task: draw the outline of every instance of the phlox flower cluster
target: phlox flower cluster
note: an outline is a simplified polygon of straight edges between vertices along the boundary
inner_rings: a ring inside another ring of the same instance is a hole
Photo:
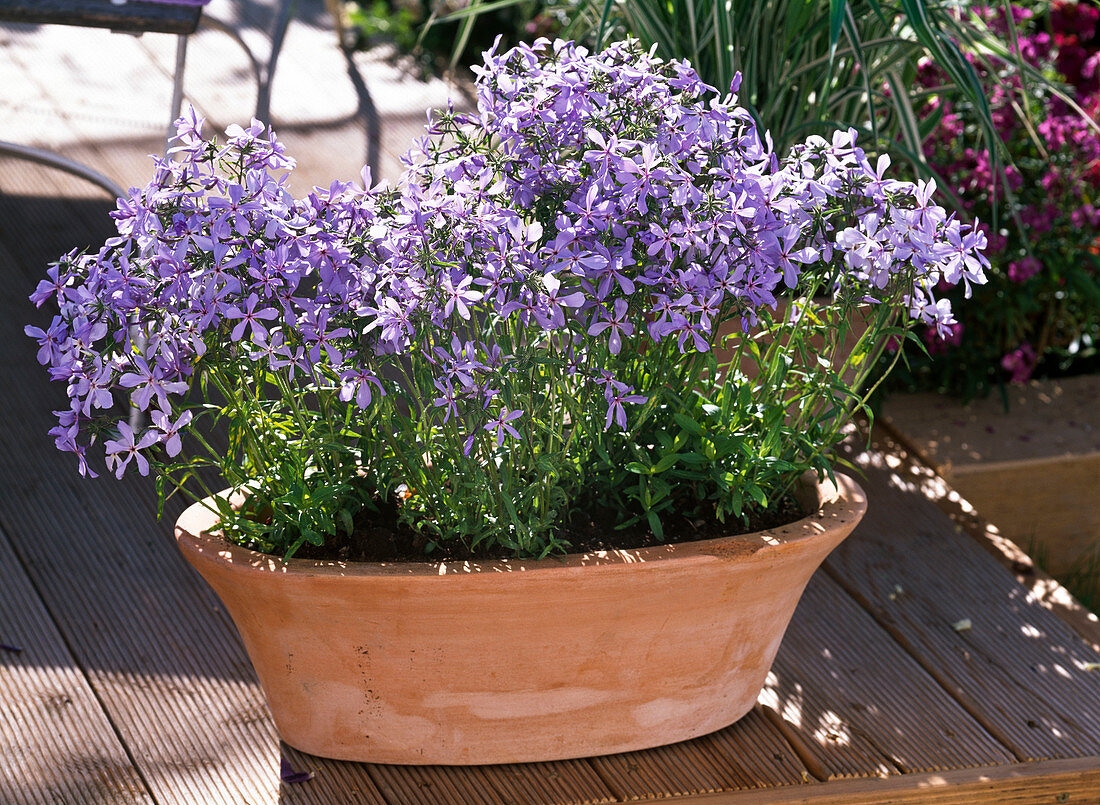
[[[777,156],[733,95],[721,96],[683,62],[663,61],[628,41],[594,54],[570,43],[542,40],[501,53],[491,50],[477,71],[477,110],[439,112],[406,158],[406,170],[396,187],[336,182],[295,200],[285,188],[292,162],[275,136],[258,125],[229,128],[224,144],[207,139],[194,112],[181,119],[169,160],[156,160],[153,181],[118,201],[116,235],[94,254],[69,254],[53,266],[31,299],[59,308],[47,329],[28,327],[53,378],[65,384],[69,402],[52,433],[59,448],[76,454],[82,472],[93,473],[92,448],[98,441],[111,471],[154,471],[179,483],[207,464],[275,510],[265,536],[249,531],[250,544],[285,553],[343,523],[358,479],[379,491],[405,484],[417,525],[437,541],[458,536],[472,546],[483,538],[515,553],[540,555],[563,546],[559,525],[614,451],[662,441],[646,429],[676,414],[671,403],[723,374],[727,390],[749,381],[731,361],[715,374],[719,324],[740,318],[743,333],[771,323],[781,298],[824,294],[840,303],[881,304],[946,333],[956,322],[938,287],[985,282],[984,235],[935,204],[933,183],[908,184],[887,177],[888,159],[871,164],[849,131],[811,140]],[[230,455],[212,446],[206,432],[220,420],[229,422]],[[127,406],[144,414],[137,430],[127,423]]]

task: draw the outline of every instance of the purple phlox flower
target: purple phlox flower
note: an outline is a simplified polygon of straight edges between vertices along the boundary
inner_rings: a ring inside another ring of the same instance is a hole
[[[535,294],[529,289],[525,287],[520,290],[518,297],[511,299],[500,310],[500,315],[507,317],[515,314],[520,323],[526,326],[539,311]]]
[[[609,430],[613,421],[618,424],[621,429],[626,430],[627,426],[627,419],[623,403],[637,404],[646,402],[647,398],[642,395],[632,394],[634,388],[613,380],[604,387],[604,394],[608,405],[605,423],[605,430]]]
[[[321,362],[321,352],[324,351],[332,365],[337,366],[343,363],[343,355],[334,343],[335,339],[346,338],[350,333],[350,329],[343,327],[329,329],[330,311],[322,306],[312,310],[307,309],[301,318],[300,329],[303,339],[309,346],[308,357],[311,363],[315,365]]]
[[[952,331],[950,327],[956,323],[951,307],[950,300],[943,298],[936,300],[929,293],[918,287],[903,300],[908,305],[910,317],[935,328],[941,338],[946,338]]]
[[[102,364],[101,360],[96,356],[91,367],[82,367],[72,372],[70,382],[69,396],[73,399],[80,402],[80,410],[85,416],[90,415],[93,408],[106,409],[111,408],[114,402],[110,389],[112,385],[114,372],[111,366]]]
[[[680,315],[681,306],[665,293],[659,293],[653,296],[653,303],[649,311],[650,320],[647,325],[647,329],[651,338],[655,341],[659,341],[665,334],[665,328],[673,314]]]
[[[706,295],[700,294],[695,301],[691,302],[685,309],[689,312],[697,314],[702,327],[709,332],[712,328],[712,319],[720,313],[723,297],[722,291],[716,291]]]
[[[208,203],[210,209],[220,211],[219,216],[212,219],[212,225],[222,217],[231,225],[235,233],[243,237],[250,233],[251,225],[248,214],[262,210],[262,204],[246,195],[246,189],[243,185],[232,183],[226,187],[226,198],[210,197]],[[223,229],[220,234],[228,235]]]
[[[134,460],[140,474],[144,476],[149,474],[149,462],[141,452],[159,441],[159,435],[156,430],[148,429],[138,438],[129,424],[125,422],[118,422],[119,438],[105,442],[105,449],[108,467],[114,470],[116,478],[121,479],[130,461]]]
[[[583,161],[595,165],[596,177],[602,178],[608,175],[612,166],[619,161],[622,149],[622,145],[614,134],[607,138],[595,128],[586,130],[586,138],[597,147],[586,151],[583,155]]]
[[[385,392],[379,379],[365,367],[360,366],[353,370],[341,374],[341,388],[338,397],[346,403],[354,398],[357,406],[364,410],[368,408],[373,398],[371,386],[375,387],[380,395],[384,396]]]
[[[492,299],[499,309],[508,300],[509,287],[513,280],[505,274],[505,270],[501,267],[486,265],[481,276],[473,280],[474,284],[480,285],[486,288],[484,292],[484,297]]]
[[[543,237],[543,227],[539,222],[535,221],[528,223],[524,223],[522,219],[514,215],[508,217],[507,229],[513,240],[518,243],[527,244],[537,243]]]
[[[476,384],[474,377],[475,372],[485,367],[476,360],[476,350],[473,342],[469,341],[463,343],[457,335],[453,335],[450,344],[450,352],[440,347],[436,347],[433,351],[435,357],[439,359],[449,379],[457,379],[463,388],[467,390],[473,388]]]
[[[107,323],[101,320],[90,321],[82,316],[76,316],[72,321],[70,336],[73,354],[82,355],[94,352],[93,346],[108,333]]]
[[[862,166],[865,174],[870,180],[864,188],[864,193],[873,198],[880,199],[884,197],[886,192],[901,186],[901,182],[884,178],[892,162],[888,154],[883,154],[878,157],[876,165],[873,170],[868,163]]]
[[[783,271],[783,279],[788,288],[796,288],[800,269],[793,264],[797,263],[802,264],[814,262],[818,257],[818,251],[812,247],[806,246],[797,249],[802,237],[802,231],[800,227],[793,225],[789,225],[775,233],[779,242],[779,247],[777,251],[778,267]]]
[[[68,270],[63,271],[61,266],[66,265],[67,261],[60,261],[47,269],[47,279],[39,282],[35,290],[29,298],[38,308],[50,298],[55,297],[61,298],[65,288],[72,284],[74,276],[72,272]],[[75,253],[69,257],[75,258]]]
[[[183,394],[190,387],[186,382],[166,379],[162,368],[155,363],[151,368],[141,355],[131,356],[127,368],[130,369],[119,378],[118,384],[125,388],[137,389],[131,393],[131,400],[140,410],[147,410],[155,394],[161,409],[169,408],[168,394]]]
[[[243,308],[236,305],[231,306],[225,311],[224,318],[232,320],[239,320],[230,334],[233,341],[241,341],[247,328],[251,329],[252,339],[255,343],[262,343],[260,339],[266,336],[267,331],[260,320],[275,320],[278,316],[278,312],[269,306],[256,310],[261,301],[256,293],[251,293],[245,302]]]
[[[284,341],[284,337],[281,331],[271,331],[257,334],[253,341],[257,348],[249,353],[250,360],[255,361],[266,359],[270,364],[282,357],[281,351]]]
[[[293,368],[296,367],[308,372],[309,367],[305,360],[305,351],[303,346],[284,343],[282,339],[281,334],[277,333],[278,339],[272,337],[272,343],[270,349],[269,367],[273,370],[289,369],[289,375],[293,375]],[[264,349],[264,354],[268,354],[268,350]]]
[[[454,388],[450,383],[445,380],[437,379],[433,381],[434,387],[440,392],[441,396],[434,398],[432,403],[437,407],[444,408],[445,412],[444,419],[445,424],[453,414],[457,419],[458,413],[458,397]]]
[[[205,118],[201,117],[191,104],[185,104],[181,115],[174,123],[176,133],[172,140],[179,142],[178,146],[172,146],[168,151],[169,155],[192,151],[197,154],[201,154],[206,145],[203,139],[202,130],[205,123]]]
[[[517,419],[523,415],[523,410],[508,411],[507,407],[502,407],[496,419],[492,420],[487,424],[483,426],[483,429],[495,435],[496,441],[496,445],[498,448],[503,444],[505,432],[518,439],[520,435],[509,423]]]
[[[450,276],[444,276],[442,286],[446,300],[444,311],[445,317],[450,317],[454,311],[457,311],[460,317],[465,320],[469,320],[471,315],[468,305],[479,301],[484,293],[470,288],[473,278],[467,276],[461,279],[456,285]]]
[[[293,169],[296,162],[285,154],[285,149],[271,129],[266,130],[262,122],[253,118],[248,128],[244,129],[239,124],[232,124],[226,128],[227,147],[237,150],[245,160],[247,167],[254,169]]]
[[[589,335],[597,335],[609,329],[608,345],[611,353],[616,355],[622,350],[622,336],[632,336],[634,332],[634,324],[628,320],[628,305],[625,299],[616,299],[613,306],[613,312],[609,313],[602,305],[596,309],[599,319],[589,326],[587,331]]]
[[[710,347],[709,341],[710,329],[701,322],[693,321],[689,317],[675,315],[670,323],[675,326],[666,327],[667,334],[676,333],[678,347],[682,354],[686,352],[686,344],[688,337],[692,339],[694,347],[698,352],[708,351]]]
[[[598,294],[600,299],[605,299],[610,294],[613,283],[617,283],[623,294],[633,294],[635,289],[634,283],[630,277],[623,273],[625,268],[635,263],[632,253],[633,249],[633,238],[628,238],[621,248],[605,266],[595,272],[600,279],[598,287]]]
[[[953,219],[942,234],[943,239],[939,243],[935,251],[941,258],[943,265],[943,278],[949,283],[953,285],[963,282],[965,287],[965,297],[969,298],[972,294],[970,283],[983,284],[988,282],[983,269],[990,264],[981,252],[986,246],[986,235],[979,229],[971,229],[964,233],[962,225]]]
[[[648,213],[647,198],[658,198],[668,195],[668,189],[658,183],[668,177],[669,171],[658,166],[661,158],[652,144],[644,143],[637,158],[623,157],[616,165],[616,179],[622,183],[622,192],[626,198],[636,199],[636,208],[639,213],[644,215]]]
[[[853,271],[858,279],[869,281],[875,288],[884,289],[889,281],[891,269],[894,265],[893,250],[889,238],[889,232],[878,228],[879,218],[873,214],[865,217],[860,223],[864,229],[849,227],[836,234],[836,246],[843,251],[846,265]]]
[[[916,215],[921,225],[934,228],[944,221],[946,217],[946,212],[943,207],[933,204],[932,199],[936,190],[936,183],[934,179],[930,179],[926,182],[922,180],[917,182],[913,191],[913,200],[914,204],[913,211]]]
[[[565,308],[579,308],[586,302],[586,296],[581,290],[575,290],[571,293],[562,294],[560,280],[552,274],[546,274],[543,278],[543,284],[547,292],[537,299],[541,306],[534,311],[535,318],[541,326],[547,329],[554,329],[564,327],[566,323]]]
[[[591,231],[602,232],[606,230],[612,215],[613,206],[610,201],[600,199],[601,187],[594,183],[588,187],[581,204],[570,200],[565,203],[565,209],[576,216],[573,226],[583,231]]]
[[[37,354],[37,361],[43,365],[49,365],[55,363],[60,359],[63,347],[68,337],[68,330],[64,319],[60,316],[54,316],[50,325],[46,330],[29,325],[23,329],[26,335],[37,340],[39,344],[39,350]]]
[[[411,316],[415,308],[415,303],[401,302],[391,296],[382,298],[380,307],[376,308],[368,306],[358,309],[357,314],[365,316],[374,316],[364,329],[364,335],[377,328],[382,328],[379,337],[382,342],[388,344],[395,350],[402,350],[408,343],[413,331]]]
[[[558,255],[556,260],[548,265],[549,270],[555,272],[565,272],[582,277],[587,276],[589,272],[587,266],[590,261],[594,260],[602,265],[601,261],[606,259],[599,255],[585,250],[581,244],[575,243],[562,250]]]
[[[49,434],[54,437],[55,447],[60,451],[73,453],[77,457],[79,474],[83,477],[97,478],[98,474],[92,470],[88,463],[86,453],[88,445],[78,444],[75,438],[79,435],[81,414],[79,410],[74,408],[53,412],[58,420],[59,424],[50,430]],[[95,435],[90,442],[95,442]]]
[[[665,262],[671,263],[679,241],[679,235],[683,235],[684,227],[680,222],[672,222],[667,228],[655,223],[649,224],[649,233],[653,237],[647,248],[647,255],[652,258],[660,254]]]
[[[734,224],[736,220],[724,214],[715,213],[704,220],[696,231],[701,236],[701,240],[708,246],[724,245],[729,244],[731,234],[736,228]]]
[[[154,410],[151,414],[152,422],[162,435],[159,440],[164,446],[168,457],[174,457],[179,454],[182,448],[180,435],[180,431],[192,422],[193,414],[192,410],[185,410],[175,422],[171,422],[171,411],[161,410]]]

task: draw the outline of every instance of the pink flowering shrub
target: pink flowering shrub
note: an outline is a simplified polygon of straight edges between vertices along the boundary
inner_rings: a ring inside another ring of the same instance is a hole
[[[938,96],[922,110],[926,121],[937,125],[924,146],[929,163],[960,201],[966,216],[982,221],[992,265],[987,285],[975,291],[975,303],[960,308],[960,328],[945,339],[930,331],[924,335],[933,360],[914,360],[911,381],[971,396],[1001,381],[1025,382],[1039,369],[1056,372],[1093,367],[1100,338],[1100,286],[1097,271],[1100,236],[1100,133],[1094,125],[1100,120],[1100,12],[1094,4],[1058,1],[1041,18],[1018,6],[1011,7],[1022,58],[1033,68],[1064,83],[1066,94],[1087,113],[1087,120],[1061,98],[1043,90],[1037,81],[1022,83],[1017,70],[984,75],[996,128],[1014,162],[1001,177],[993,168],[988,152],[971,147],[975,139],[963,126],[959,108]],[[981,12],[988,25],[1006,41],[1010,38],[1006,19],[1000,7]],[[938,86],[942,77],[925,64],[920,79],[928,87]],[[1033,132],[1013,107],[1014,103],[1031,115]],[[948,295],[956,302],[969,289],[960,289]],[[996,218],[997,232],[989,227]]]
[[[48,329],[28,328],[52,377],[66,385],[68,400],[52,433],[59,448],[76,454],[81,472],[155,473],[161,492],[198,485],[211,469],[229,486],[249,489],[259,519],[220,509],[229,537],[251,547],[286,555],[351,525],[359,510],[400,489],[402,517],[428,541],[504,555],[540,556],[568,548],[569,523],[597,506],[614,512],[620,524],[645,523],[657,537],[684,518],[739,518],[781,496],[807,468],[830,472],[829,457],[884,337],[903,335],[914,320],[948,333],[955,320],[939,285],[984,283],[984,236],[935,204],[932,184],[899,182],[885,175],[888,159],[872,167],[849,133],[812,138],[783,155],[774,154],[734,97],[719,98],[685,62],[664,62],[626,42],[594,55],[567,42],[542,42],[487,56],[478,74],[478,109],[472,114],[440,113],[406,159],[408,168],[397,188],[336,183],[294,200],[283,186],[292,163],[270,131],[232,127],[224,144],[206,139],[193,113],[180,121],[171,161],[157,160],[153,181],[118,202],[117,235],[95,253],[68,255],[52,268],[31,299],[60,308]],[[869,332],[843,353],[850,310],[873,306]],[[720,365],[713,354],[720,322],[741,320]],[[209,434],[220,423],[228,428],[229,450],[216,448]],[[126,421],[126,404],[144,412],[146,424],[135,432]],[[826,294],[827,304],[799,302]]]

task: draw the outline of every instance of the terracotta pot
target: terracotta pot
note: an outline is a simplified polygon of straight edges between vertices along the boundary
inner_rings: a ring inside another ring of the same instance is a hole
[[[850,533],[866,510],[865,494],[851,479],[838,474],[838,486],[808,481],[801,490],[804,506],[816,513],[783,528],[747,535],[627,551],[614,551],[534,561],[348,564],[279,559],[232,546],[211,533],[216,517],[201,504],[192,505],[178,520],[175,536],[183,553],[219,594],[240,631],[283,739],[301,751],[337,759],[398,764],[479,764],[542,761],[638,750],[697,737],[732,724],[752,708],[804,586],[828,553]]]

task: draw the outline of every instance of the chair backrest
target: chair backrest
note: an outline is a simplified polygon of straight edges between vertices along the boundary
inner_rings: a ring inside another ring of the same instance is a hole
[[[132,0],[117,4],[109,0],[0,0],[0,22],[12,22],[42,24],[56,24],[106,28],[120,31],[189,34],[196,30],[206,0],[176,0],[169,2],[162,0]]]

